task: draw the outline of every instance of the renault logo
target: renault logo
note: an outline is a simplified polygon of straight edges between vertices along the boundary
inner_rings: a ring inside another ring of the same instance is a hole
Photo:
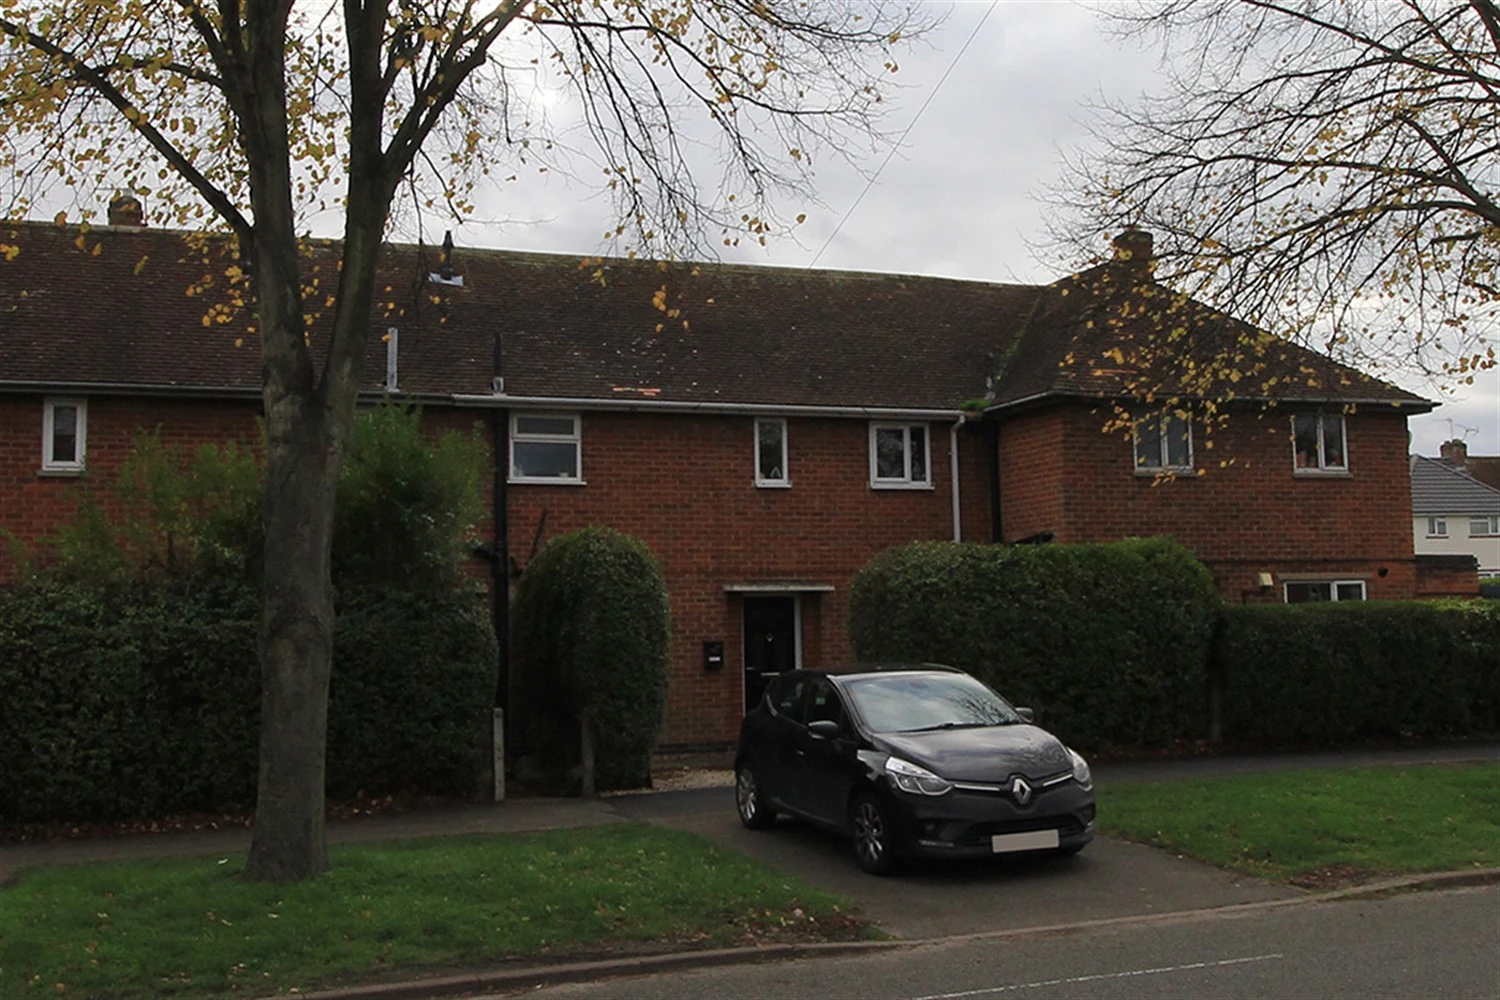
[[[1010,793],[1018,804],[1023,806],[1029,803],[1033,795],[1033,788],[1024,777],[1018,775],[1013,778],[1010,787]]]

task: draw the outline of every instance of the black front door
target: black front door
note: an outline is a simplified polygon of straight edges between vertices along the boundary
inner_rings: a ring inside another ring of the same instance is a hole
[[[766,684],[781,673],[797,668],[796,598],[789,596],[747,597],[743,599],[744,647],[744,707],[747,712],[761,700]]]

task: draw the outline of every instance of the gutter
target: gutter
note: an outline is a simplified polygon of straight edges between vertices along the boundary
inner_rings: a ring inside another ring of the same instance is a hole
[[[584,410],[609,410],[722,414],[757,414],[791,416],[855,417],[873,419],[945,420],[964,417],[963,411],[952,408],[895,408],[848,406],[829,406],[666,400],[623,396],[619,399],[571,397],[516,396],[503,393],[481,395],[455,394],[449,397],[454,404],[463,406],[533,408],[550,407]]]
[[[1440,404],[1425,400],[1411,401],[1412,402],[1361,398],[1327,399],[1293,399],[1244,395],[1233,397],[1227,400],[1213,400],[1221,404],[1244,403],[1273,404],[1285,408],[1300,406],[1336,405],[1376,407],[1408,412],[1413,415],[1431,412]],[[995,413],[1049,400],[1066,399],[1100,402],[1131,397],[1112,395],[1104,396],[1079,392],[1044,391],[1001,403],[994,404],[986,409],[985,413]],[[1212,397],[1185,397],[1193,400],[1210,399]]]

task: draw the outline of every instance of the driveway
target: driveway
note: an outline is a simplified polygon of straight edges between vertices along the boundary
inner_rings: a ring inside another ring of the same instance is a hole
[[[910,865],[894,878],[867,876],[856,867],[846,841],[808,825],[782,818],[771,831],[744,830],[736,816],[731,788],[714,788],[615,798],[610,802],[620,815],[695,833],[859,903],[865,914],[898,938],[917,939],[1063,925],[1084,921],[1184,911],[1301,896],[1301,891],[1178,858],[1158,850],[1100,837],[1074,859],[1008,856],[976,863]]]

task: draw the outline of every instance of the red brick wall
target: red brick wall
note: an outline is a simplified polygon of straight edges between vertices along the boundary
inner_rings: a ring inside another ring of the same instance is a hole
[[[98,489],[111,480],[129,450],[132,438],[142,429],[160,428],[163,442],[191,449],[202,443],[260,439],[256,419],[261,409],[258,401],[159,400],[134,397],[87,397],[86,476],[41,475],[44,396],[4,396],[0,397],[0,532],[8,532],[28,546],[34,546],[73,514],[79,492]],[[0,534],[0,582],[10,578],[14,571],[13,555]]]
[[[1472,598],[1480,595],[1477,560],[1470,556],[1419,556],[1416,561],[1416,597],[1424,599],[1456,597]]]
[[[1030,411],[1014,417],[1003,418],[999,436],[1002,521],[1002,541],[1009,542],[1046,531],[1058,532],[1057,540],[1062,542],[1066,504],[1064,489],[1069,480],[1068,471],[1076,459],[1067,453],[1070,444],[1066,438],[1065,409],[1055,407]],[[1099,488],[1096,483],[1089,486],[1093,491]]]
[[[1288,408],[1234,410],[1226,424],[1208,431],[1194,424],[1195,474],[1163,481],[1135,474],[1132,443],[1126,434],[1101,432],[1107,413],[1082,405],[1058,405],[1016,418],[1002,430],[1002,494],[1006,500],[1005,536],[1013,539],[1037,530],[1055,530],[1059,542],[1101,541],[1158,534],[1175,535],[1209,565],[1229,599],[1260,599],[1256,575],[1264,570],[1276,576],[1272,595],[1279,600],[1284,574],[1333,578],[1364,578],[1369,599],[1403,599],[1415,594],[1405,416],[1364,410],[1345,417],[1349,474],[1334,476],[1294,475]],[[1027,482],[1027,469],[1039,472]]]
[[[832,584],[834,592],[802,596],[803,663],[834,666],[851,658],[847,632],[848,587],[853,574],[876,552],[913,539],[951,539],[952,531],[947,425],[931,424],[929,434],[935,490],[871,490],[867,421],[795,418],[787,420],[789,489],[757,489],[753,483],[752,417],[584,413],[582,432],[583,486],[510,484],[510,548],[523,568],[545,511],[543,540],[593,523],[605,524],[642,539],[661,561],[671,598],[673,620],[672,677],[663,744],[690,744],[734,739],[743,710],[742,598],[724,592],[724,585],[777,580]],[[725,641],[725,668],[712,672],[703,668],[701,642],[712,638]]]

